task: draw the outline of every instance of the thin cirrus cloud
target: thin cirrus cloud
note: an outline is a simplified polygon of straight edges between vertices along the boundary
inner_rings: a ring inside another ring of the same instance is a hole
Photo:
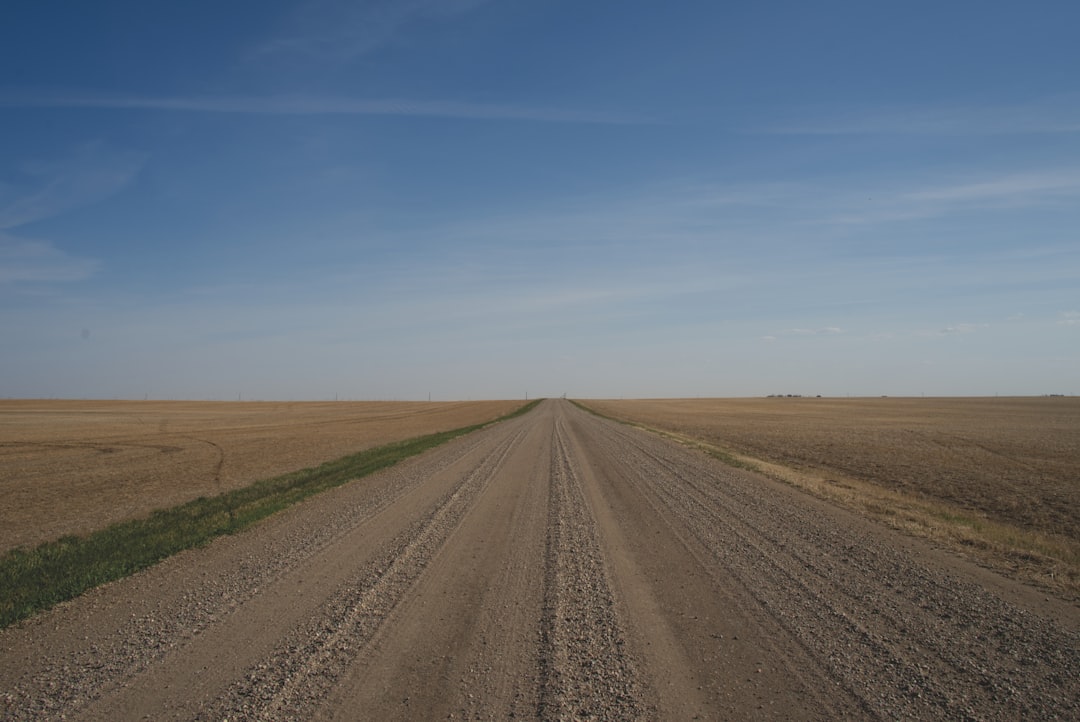
[[[94,274],[99,266],[99,262],[92,259],[76,258],[54,247],[49,242],[24,240],[0,233],[0,284],[23,282],[67,282],[83,280]]]
[[[1080,311],[1067,311],[1060,314],[1058,322],[1059,325],[1072,326],[1080,326]]]
[[[877,181],[839,177],[809,181],[763,182],[735,184],[690,183],[649,188],[626,205],[626,214],[658,213],[669,218],[710,218],[713,227],[734,221],[733,212],[766,213],[769,226],[787,223],[822,225],[873,225],[934,218],[974,209],[997,210],[1043,207],[1068,207],[1080,200],[1080,167],[1005,170],[989,169],[956,177],[946,182],[915,177]]]
[[[783,334],[801,336],[824,336],[842,334],[843,330],[837,327],[824,327],[822,328],[813,329],[799,328],[789,329],[783,332]]]
[[[937,335],[944,336],[974,333],[980,329],[988,327],[988,324],[961,323],[944,327],[937,332]]]
[[[786,135],[1003,135],[1080,133],[1080,96],[1060,96],[1011,106],[898,107],[872,110],[852,108],[846,112],[826,112],[803,109],[798,112],[799,121],[764,123],[753,132]]]
[[[986,202],[996,203],[1001,201],[1022,203],[1043,202],[1061,198],[1080,198],[1080,171],[1073,170],[1063,172],[1019,173],[973,182],[928,189],[907,194],[906,198],[913,201],[969,202],[979,203]]]
[[[98,202],[119,192],[135,178],[145,163],[146,155],[127,151],[115,151],[99,143],[88,143],[59,158],[26,161],[10,175],[12,180],[0,190],[0,229],[9,229],[52,217],[76,208]]]
[[[24,237],[24,233],[10,233],[12,229],[57,216],[72,210],[99,202],[116,194],[131,183],[145,163],[145,156],[127,151],[116,151],[98,143],[86,143],[66,155],[54,158],[29,160],[8,172],[9,180],[0,186],[0,283],[72,282],[87,279],[99,269],[100,262],[93,259],[75,257],[58,248],[48,240]]]
[[[611,124],[644,124],[654,122],[650,119],[620,114],[569,109],[446,101],[391,99],[364,99],[341,97],[283,96],[212,96],[150,97],[79,94],[31,94],[0,97],[0,107],[138,110],[172,111],[202,113],[269,115],[346,115],[434,117],[485,120],[509,120],[566,123]]]
[[[915,188],[877,188],[835,197],[832,202],[818,205],[840,211],[824,215],[820,220],[841,225],[870,224],[936,218],[952,213],[977,209],[995,210],[1058,206],[1066,207],[1080,199],[1080,169],[1049,169],[1041,171],[1019,171],[1011,173],[987,173],[980,176],[960,179],[952,183]]]
[[[257,45],[248,53],[247,60],[253,62],[280,56],[338,63],[366,55],[394,42],[400,35],[418,23],[444,20],[466,14],[490,2],[490,0],[389,0],[360,3],[343,0],[311,0],[302,4],[285,18],[283,27],[271,38]]]

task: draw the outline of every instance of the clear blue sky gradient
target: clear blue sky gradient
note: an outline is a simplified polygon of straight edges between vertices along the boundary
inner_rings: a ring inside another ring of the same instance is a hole
[[[0,36],[0,397],[327,399],[449,399],[539,396],[740,396],[786,393],[837,395],[964,395],[1080,393],[1080,2],[588,2],[517,0],[159,2],[16,2],[4,6]]]

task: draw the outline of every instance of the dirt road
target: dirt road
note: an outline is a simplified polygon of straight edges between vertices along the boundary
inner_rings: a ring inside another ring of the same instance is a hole
[[[785,488],[633,429],[588,415],[564,401],[548,401],[529,414],[476,433],[377,475],[320,496],[249,531],[179,556],[130,579],[106,587],[0,634],[0,717],[7,719],[337,719],[967,719],[1080,719],[1080,612]]]

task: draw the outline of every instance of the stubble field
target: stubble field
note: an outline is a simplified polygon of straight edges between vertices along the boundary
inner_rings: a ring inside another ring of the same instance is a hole
[[[68,534],[80,534],[203,496],[211,496],[273,476],[308,467],[383,444],[492,420],[522,405],[521,401],[435,402],[194,402],[1,400],[0,413],[0,553],[17,546],[30,546]]]
[[[778,476],[791,469],[802,475],[803,487],[817,482],[824,495],[841,499],[861,490],[891,492],[875,501],[861,501],[879,516],[896,517],[905,501],[925,502],[937,517],[923,524],[947,523],[953,511],[961,527],[1001,525],[1056,542],[1066,558],[1080,548],[1080,399],[1072,397],[985,398],[784,398],[748,399],[676,399],[588,401],[586,405],[600,413],[698,440],[726,451],[778,466]],[[970,545],[978,542],[970,535],[963,539]]]

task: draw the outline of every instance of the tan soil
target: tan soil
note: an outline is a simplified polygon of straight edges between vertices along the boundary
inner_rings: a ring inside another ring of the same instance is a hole
[[[790,467],[819,470],[836,477],[858,479],[920,497],[940,500],[1003,522],[1080,541],[1080,397],[1033,397],[1025,398],[912,398],[848,399],[824,398],[589,400],[588,406],[606,415],[689,436],[753,457]]]
[[[0,553],[19,545],[33,545],[65,535],[87,533],[121,520],[249,484],[258,480],[308,467],[386,443],[489,421],[522,405],[522,401],[499,401],[436,403],[375,402],[171,402],[0,400]]]
[[[583,412],[563,401],[548,401],[529,414],[465,437],[383,472],[315,497],[236,536],[223,538],[0,632],[0,717],[13,720],[70,719],[380,719],[1077,719],[1080,715],[1080,611],[757,475],[728,467],[698,452]]]

